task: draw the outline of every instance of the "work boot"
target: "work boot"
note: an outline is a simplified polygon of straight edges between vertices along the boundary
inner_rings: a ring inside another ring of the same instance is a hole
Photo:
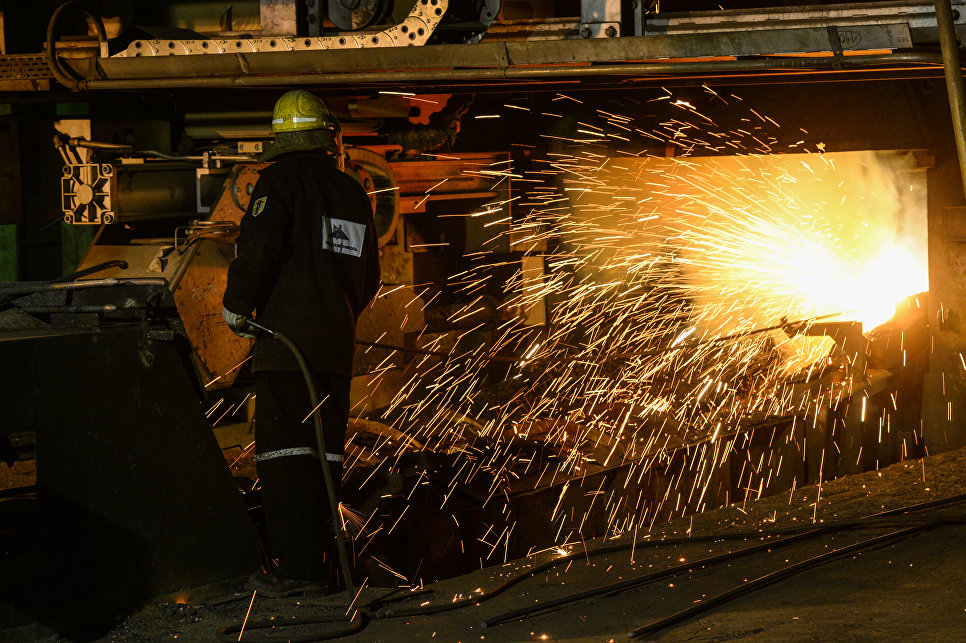
[[[310,579],[288,579],[274,575],[259,572],[251,575],[248,579],[248,584],[261,595],[272,598],[281,598],[315,591],[325,593],[327,588],[326,581]]]

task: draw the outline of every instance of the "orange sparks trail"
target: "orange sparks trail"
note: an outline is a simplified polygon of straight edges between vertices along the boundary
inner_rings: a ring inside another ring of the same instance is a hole
[[[247,622],[249,618],[254,601],[257,594],[257,590],[253,592],[251,601],[247,611],[241,628],[239,632],[238,641],[242,639]]]
[[[544,117],[547,151],[519,169],[503,162],[467,172],[514,188],[463,217],[483,218],[523,259],[487,251],[469,253],[448,284],[467,303],[447,317],[459,330],[448,335],[420,332],[420,349],[453,357],[417,353],[382,416],[406,441],[384,439],[359,451],[347,470],[365,460],[378,469],[393,469],[412,444],[462,457],[440,499],[442,509],[458,487],[489,475],[486,502],[505,509],[507,524],[491,526],[481,540],[492,554],[508,550],[513,526],[507,489],[525,478],[530,489],[587,474],[589,462],[598,467],[628,466],[624,489],[651,476],[666,477],[663,497],[626,496],[602,486],[563,485],[551,518],[558,545],[578,538],[591,510],[605,512],[609,533],[636,533],[662,516],[705,508],[720,494],[714,472],[751,439],[740,428],[774,418],[788,419],[788,436],[766,427],[770,450],[741,460],[737,486],[746,498],[760,496],[787,461],[774,450],[795,442],[805,458],[804,430],[814,428],[828,408],[845,414],[864,377],[841,339],[806,334],[819,321],[858,321],[867,332],[892,317],[901,300],[926,290],[925,185],[910,156],[878,152],[825,153],[823,147],[806,151],[801,140],[783,142],[780,124],[734,97],[707,90],[708,106],[725,105],[741,117],[741,126],[723,132],[699,100],[679,100],[668,90],[655,99],[673,115],[655,126],[638,117],[602,110],[564,128],[562,117],[520,104],[506,104],[507,116],[523,112],[537,124]],[[536,439],[556,450],[554,461],[541,462],[518,447]],[[575,491],[589,498],[585,515],[573,515],[566,500]],[[493,370],[487,356],[517,357],[508,371]],[[495,299],[498,312],[494,324],[473,321]],[[675,150],[673,158],[653,155],[655,144]],[[375,390],[390,367],[381,364],[371,388]],[[386,525],[392,533],[409,506]]]

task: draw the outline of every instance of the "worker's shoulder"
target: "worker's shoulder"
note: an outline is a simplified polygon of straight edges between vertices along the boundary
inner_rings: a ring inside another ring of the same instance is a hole
[[[295,181],[308,181],[327,184],[339,188],[363,191],[362,186],[349,175],[339,169],[331,159],[323,153],[309,152],[298,152],[284,155],[280,157],[270,165],[259,172],[260,178],[283,184]]]
[[[323,153],[307,152],[297,152],[283,155],[274,160],[267,166],[259,170],[259,178],[273,181],[291,179],[303,174],[314,174],[325,173],[329,168],[336,169],[333,163]]]
[[[354,193],[368,201],[367,193],[361,184],[351,175],[339,169],[335,164],[330,162],[325,167],[321,172],[318,178],[327,185],[329,189],[336,194],[346,197]]]
[[[336,186],[341,190],[347,193],[357,192],[357,193],[367,200],[368,196],[363,186],[354,178],[350,175],[337,169],[336,168],[335,173],[337,176],[333,178]]]

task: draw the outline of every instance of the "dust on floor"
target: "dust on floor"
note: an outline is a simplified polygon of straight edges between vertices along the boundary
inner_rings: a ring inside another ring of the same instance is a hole
[[[535,565],[562,558],[562,552],[552,551],[426,586],[421,592],[402,591],[406,599],[383,606],[361,631],[339,639],[347,641],[598,641],[627,640],[627,632],[780,568],[900,528],[892,526],[837,531],[618,592],[579,600],[552,610],[485,628],[482,622],[526,606],[545,604],[550,600],[762,542],[760,537],[706,541],[700,537],[758,530],[764,532],[854,519],[914,504],[966,494],[966,448],[836,480],[773,497],[737,504],[656,527],[649,533],[625,534],[619,538],[572,544],[565,551],[576,556],[524,580],[486,600],[489,591],[515,575],[526,574]],[[801,573],[656,633],[653,639],[694,641],[962,640],[966,631],[966,548],[962,548],[963,524],[950,524],[927,530],[879,549],[858,553]],[[327,622],[281,627],[284,622],[338,620],[389,593],[388,589],[366,588],[358,595],[310,596],[286,599],[253,598],[240,582],[221,604],[157,602],[122,620],[100,641],[216,640],[219,627],[247,625],[241,640],[256,641],[267,635],[289,637],[323,635],[345,629],[345,623]],[[398,616],[411,608],[449,604],[472,595],[469,606],[432,615]],[[963,504],[928,510],[934,514],[960,514]],[[594,550],[621,545],[622,550],[595,556]],[[272,632],[255,626],[267,621],[277,625]],[[238,640],[237,630],[224,640]]]

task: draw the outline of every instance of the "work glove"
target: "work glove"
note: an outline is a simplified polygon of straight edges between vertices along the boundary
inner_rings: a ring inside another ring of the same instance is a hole
[[[248,331],[250,330],[246,317],[230,311],[223,305],[223,317],[226,323],[229,327],[237,336],[248,339],[254,339],[255,335]]]

